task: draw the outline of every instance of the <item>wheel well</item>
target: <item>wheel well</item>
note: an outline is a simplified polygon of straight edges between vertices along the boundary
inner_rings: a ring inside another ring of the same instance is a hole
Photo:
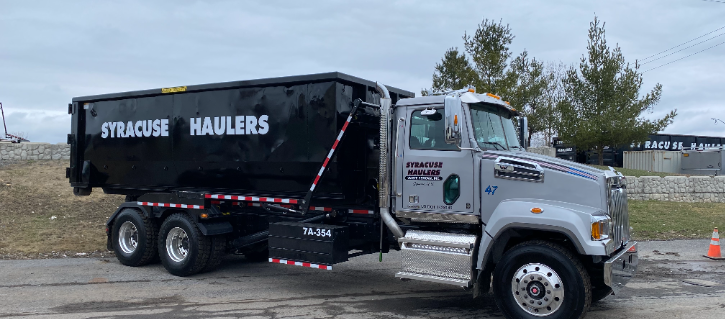
[[[521,243],[532,240],[544,240],[556,243],[560,245],[576,255],[580,255],[580,251],[570,237],[566,233],[550,230],[542,230],[522,228],[510,228],[505,230],[494,239],[493,245],[489,252],[488,263],[496,264],[500,261],[504,253],[513,247]]]

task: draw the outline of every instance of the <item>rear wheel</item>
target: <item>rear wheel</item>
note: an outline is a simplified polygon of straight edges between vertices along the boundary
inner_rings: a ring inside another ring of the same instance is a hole
[[[493,277],[493,287],[495,300],[499,308],[507,318],[583,318],[591,303],[591,286],[589,276],[580,261],[571,253],[561,246],[545,241],[531,241],[517,245],[505,253],[502,259],[496,266]]]
[[[166,270],[170,273],[177,276],[189,276],[200,272],[207,264],[211,250],[211,241],[199,231],[194,221],[186,213],[177,213],[168,217],[163,223],[159,232],[159,239],[158,244],[159,256]]]
[[[112,228],[112,246],[117,258],[122,264],[135,267],[145,265],[151,262],[157,254],[156,243],[156,228],[152,220],[136,209],[130,208],[126,208],[120,212],[114,221]]]
[[[226,236],[212,236],[211,239],[211,246],[208,260],[201,272],[206,272],[211,271],[218,267],[221,263],[222,259],[226,252],[226,248],[227,240]]]

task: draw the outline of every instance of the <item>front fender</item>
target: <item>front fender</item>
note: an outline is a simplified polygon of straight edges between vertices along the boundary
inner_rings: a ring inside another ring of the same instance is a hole
[[[479,249],[478,264],[479,270],[488,256],[491,248],[499,235],[511,228],[515,228],[550,231],[561,233],[567,236],[572,242],[580,254],[588,255],[605,256],[605,241],[591,241],[591,216],[606,214],[600,209],[592,207],[561,202],[538,199],[511,199],[500,202],[487,222],[482,235],[481,245]],[[533,207],[541,208],[542,212],[537,214],[530,212]]]

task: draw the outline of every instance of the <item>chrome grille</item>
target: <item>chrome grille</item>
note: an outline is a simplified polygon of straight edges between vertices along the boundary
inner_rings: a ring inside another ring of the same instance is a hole
[[[613,243],[612,248],[612,252],[617,250],[627,243],[630,238],[630,230],[627,199],[626,188],[613,187],[610,189],[609,206],[609,210],[612,221],[612,230],[611,234]]]
[[[504,157],[498,157],[494,164],[494,177],[499,178],[518,180],[534,182],[544,182],[544,171],[538,164],[526,161]]]

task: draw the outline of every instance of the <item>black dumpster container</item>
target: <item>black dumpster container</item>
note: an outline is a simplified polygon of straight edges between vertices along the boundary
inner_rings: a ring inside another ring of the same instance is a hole
[[[330,73],[178,87],[73,98],[69,111],[72,115],[72,131],[68,138],[71,148],[71,163],[67,173],[72,186],[82,188],[101,187],[108,193],[135,195],[151,192],[178,190],[211,191],[238,194],[304,196],[351,110],[351,102],[358,98],[370,103],[380,102],[373,82],[335,72]],[[316,197],[349,203],[360,202],[373,197],[367,187],[375,184],[378,125],[377,110],[361,111],[345,133],[346,139],[316,192]],[[400,98],[414,97],[413,93],[389,87],[394,104]]]

